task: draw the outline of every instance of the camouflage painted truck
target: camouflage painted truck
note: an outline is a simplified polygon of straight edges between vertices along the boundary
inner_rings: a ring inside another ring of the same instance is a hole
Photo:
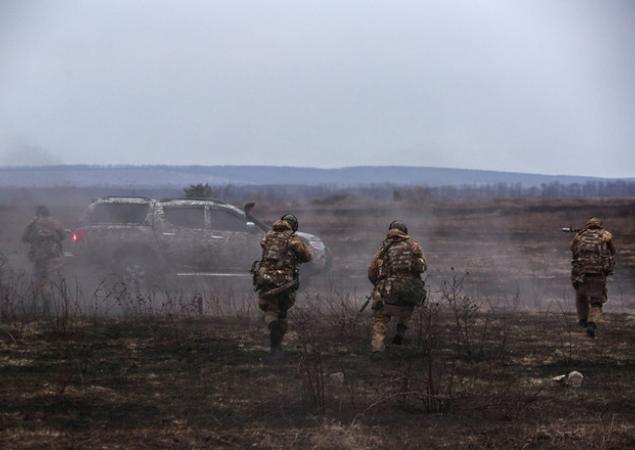
[[[253,204],[247,204],[244,210],[223,202],[211,200],[159,200],[143,197],[113,197],[97,199],[86,210],[81,220],[81,226],[72,232],[70,254],[75,261],[83,265],[89,263],[96,264],[127,279],[146,282],[162,279],[167,275],[222,277],[248,277],[252,262],[260,258],[260,238],[267,229],[265,224],[250,214]],[[327,248],[320,238],[309,233],[297,232],[311,247],[313,259],[303,271],[303,277],[327,271],[330,265],[330,256]]]

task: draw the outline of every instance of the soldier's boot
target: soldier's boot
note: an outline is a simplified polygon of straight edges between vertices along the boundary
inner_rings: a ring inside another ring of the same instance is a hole
[[[273,361],[282,359],[283,353],[281,346],[282,340],[282,330],[280,322],[277,319],[269,323],[270,335],[270,355]]]
[[[404,340],[404,336],[407,330],[407,326],[406,325],[402,323],[398,323],[397,326],[397,330],[396,334],[393,339],[392,342],[393,345],[400,346],[403,344]]]
[[[586,319],[580,319],[578,323],[580,327],[581,327],[586,329],[588,327],[588,323]]]
[[[594,338],[596,334],[597,325],[599,324],[602,318],[602,303],[592,303],[589,312],[587,328],[586,332],[589,337]]]
[[[596,331],[597,327],[595,323],[593,322],[588,322],[588,324],[586,330],[587,335],[591,338],[595,338]]]

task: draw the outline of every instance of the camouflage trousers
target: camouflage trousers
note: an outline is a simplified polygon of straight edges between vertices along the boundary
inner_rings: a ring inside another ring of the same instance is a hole
[[[373,352],[383,352],[385,349],[385,344],[384,342],[389,324],[393,318],[397,320],[396,331],[396,335],[403,337],[408,327],[408,323],[414,310],[414,306],[401,306],[385,304],[379,309],[374,310],[372,321],[371,334],[371,346]]]
[[[258,306],[263,312],[265,322],[268,326],[271,322],[278,320],[282,336],[288,331],[287,311],[295,304],[296,290],[291,290],[281,294],[266,297],[260,296],[258,298]]]
[[[33,261],[34,267],[33,283],[34,293],[34,310],[41,308],[43,313],[47,314],[50,312],[51,304],[55,296],[55,290],[59,285],[63,278],[63,258],[59,258],[41,259]]]
[[[579,320],[587,320],[590,322],[598,323],[602,317],[602,307],[607,301],[606,277],[602,275],[584,275],[574,280],[574,287],[576,291],[576,307]]]

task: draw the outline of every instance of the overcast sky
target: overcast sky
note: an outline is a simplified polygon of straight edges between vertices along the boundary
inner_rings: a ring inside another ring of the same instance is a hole
[[[354,165],[413,165],[605,176],[635,176],[635,0],[538,0],[286,1],[107,0],[77,1],[0,0],[0,164],[94,163],[99,164],[258,164],[330,167]]]

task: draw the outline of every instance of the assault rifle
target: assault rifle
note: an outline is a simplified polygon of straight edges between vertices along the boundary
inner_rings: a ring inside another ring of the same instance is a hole
[[[562,232],[577,233],[581,231],[581,229],[580,228],[568,227],[564,227],[560,229]]]
[[[370,295],[366,297],[366,300],[360,309],[358,313],[361,314],[367,307],[370,302],[372,296]]]
[[[290,281],[280,286],[261,293],[260,295],[264,297],[272,297],[283,293],[292,289],[297,289],[299,286],[299,282],[298,278],[295,278]]]
[[[296,268],[294,271],[292,280],[289,281],[280,286],[270,289],[266,291],[261,291],[260,294],[263,297],[270,297],[278,295],[286,292],[290,290],[299,288],[299,272]],[[255,282],[257,275],[257,271],[259,267],[259,261],[255,261],[252,266],[252,271]],[[257,292],[260,289],[256,288]]]

